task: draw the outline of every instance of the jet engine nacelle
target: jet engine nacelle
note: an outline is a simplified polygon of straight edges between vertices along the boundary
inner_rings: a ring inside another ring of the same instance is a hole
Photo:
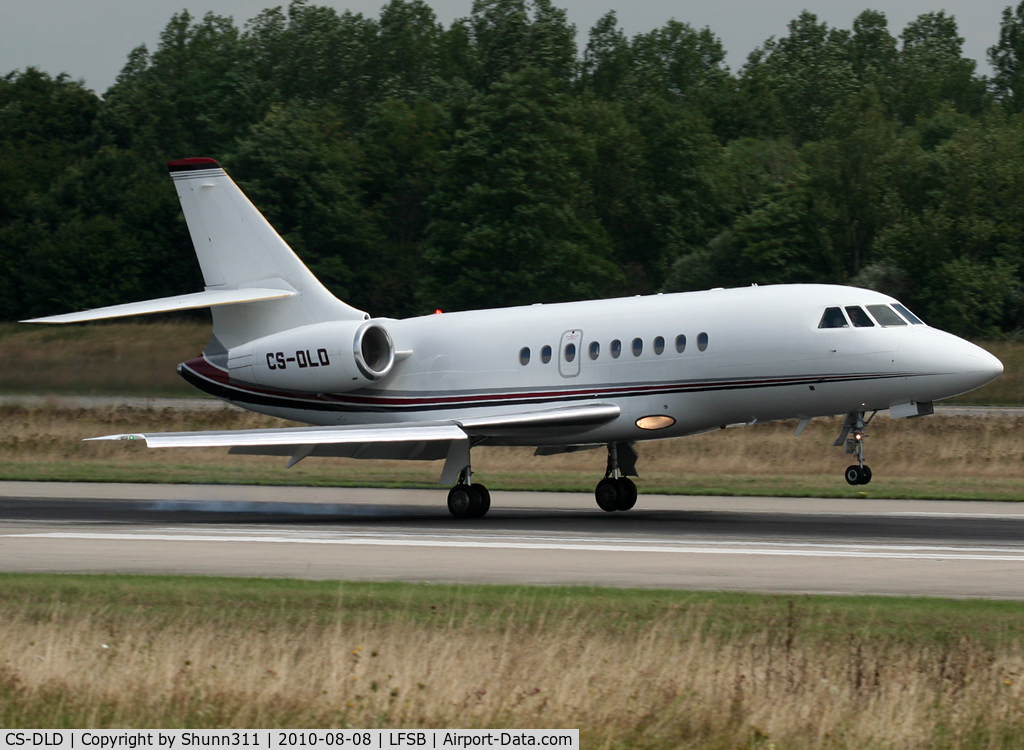
[[[390,373],[395,361],[395,348],[392,338],[380,320],[340,321],[315,324],[271,335],[232,349],[229,355],[229,367],[232,379],[247,380],[263,387],[309,393],[333,393],[353,390],[383,379]]]

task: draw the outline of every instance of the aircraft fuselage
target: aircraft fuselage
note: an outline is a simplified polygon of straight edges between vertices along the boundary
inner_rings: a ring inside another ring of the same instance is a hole
[[[989,381],[1003,369],[999,361],[980,348],[953,335],[920,324],[819,327],[826,308],[894,304],[893,298],[864,289],[827,285],[777,285],[439,314],[403,320],[376,319],[391,337],[397,357],[385,378],[365,383],[352,363],[352,323],[323,323],[278,334],[263,346],[260,342],[183,363],[181,374],[198,387],[247,409],[315,425],[349,425],[454,420],[514,413],[553,405],[595,402],[618,404],[621,416],[609,423],[553,434],[551,430],[489,438],[493,444],[556,445],[562,443],[631,441],[689,435],[726,425],[880,410],[913,402],[930,402],[971,390]]]

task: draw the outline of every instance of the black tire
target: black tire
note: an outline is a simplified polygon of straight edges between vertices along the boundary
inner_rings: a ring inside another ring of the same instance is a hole
[[[449,492],[447,502],[449,510],[452,516],[458,519],[467,519],[476,517],[482,503],[481,496],[476,490],[475,486],[460,484],[454,486]]]
[[[850,465],[845,471],[844,476],[849,485],[858,485],[862,483],[861,481],[862,477],[861,467],[857,465]]]
[[[872,477],[872,473],[870,467],[866,465],[861,467],[861,472],[860,485],[866,485],[871,482]]]
[[[608,477],[600,481],[595,490],[595,497],[598,505],[604,512],[613,512],[618,510],[620,493],[618,488],[618,484],[615,479]]]
[[[619,499],[617,509],[619,511],[627,511],[633,508],[637,502],[638,492],[635,484],[629,479],[625,477],[618,478],[618,485]]]
[[[476,513],[475,518],[480,518],[486,515],[491,505],[491,502],[489,490],[482,484],[475,484],[471,487],[479,495],[480,503]]]

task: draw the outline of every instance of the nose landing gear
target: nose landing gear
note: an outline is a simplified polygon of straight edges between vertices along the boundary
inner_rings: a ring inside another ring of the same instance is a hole
[[[871,468],[864,463],[864,441],[867,436],[864,430],[877,413],[877,411],[865,420],[865,412],[851,412],[845,418],[840,435],[835,442],[834,447],[843,446],[845,454],[855,456],[858,463],[848,467],[843,474],[849,485],[866,485],[871,481],[872,475]]]
[[[636,476],[635,466],[638,455],[628,443],[608,443],[608,462],[605,478],[600,481],[595,490],[595,496],[598,506],[604,511],[609,512],[630,510],[635,506],[638,495],[636,486],[625,474]]]

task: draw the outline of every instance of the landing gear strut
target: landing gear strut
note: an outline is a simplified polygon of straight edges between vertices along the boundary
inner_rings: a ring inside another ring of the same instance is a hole
[[[484,485],[477,483],[472,483],[472,472],[468,467],[460,475],[458,483],[449,491],[447,502],[448,508],[452,516],[459,519],[481,518],[487,513],[490,507],[490,493]]]
[[[627,511],[635,506],[638,494],[636,486],[625,474],[636,476],[635,464],[638,456],[628,443],[608,443],[608,460],[605,478],[600,481],[595,490],[595,496],[598,506],[606,512]]]
[[[871,481],[872,475],[871,468],[864,463],[864,441],[867,436],[864,431],[877,412],[871,414],[865,421],[865,412],[851,412],[845,418],[840,435],[834,443],[836,447],[843,446],[845,455],[854,455],[858,463],[850,466],[845,471],[844,476],[849,485],[866,485]]]

